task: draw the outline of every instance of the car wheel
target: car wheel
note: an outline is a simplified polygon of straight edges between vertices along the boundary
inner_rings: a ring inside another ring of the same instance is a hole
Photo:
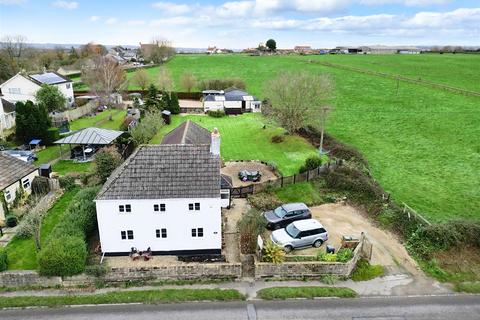
[[[321,240],[316,240],[313,244],[314,247],[319,248],[323,243],[323,241]]]
[[[287,253],[291,252],[293,249],[293,247],[289,245],[288,245],[284,247],[284,251]]]

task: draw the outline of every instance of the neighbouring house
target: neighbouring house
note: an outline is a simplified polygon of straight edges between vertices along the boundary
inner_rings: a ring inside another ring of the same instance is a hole
[[[301,46],[295,46],[294,48],[294,52],[304,54],[311,53],[313,50],[311,46],[303,45],[299,45]]]
[[[222,91],[209,90],[203,91],[203,106],[205,112],[211,111],[224,110],[226,114],[241,114],[247,112],[261,112],[261,102],[257,98],[242,90],[233,88],[228,90]]]
[[[22,190],[29,195],[31,192],[31,185],[34,178],[39,175],[38,170],[35,166],[12,156],[0,152],[0,191],[4,198],[5,202],[8,206],[14,201],[17,195],[17,191]],[[1,199],[0,206],[0,222],[4,222],[5,216],[5,212],[4,207],[1,203],[3,199]]]
[[[42,85],[46,84],[58,87],[59,91],[66,97],[66,107],[72,106],[74,102],[73,83],[70,79],[54,71],[46,71],[41,73],[37,73],[27,74],[20,72],[0,85],[1,92],[6,100],[10,101],[13,103],[20,101],[25,101],[29,100],[36,103],[35,95]]]
[[[15,124],[15,105],[0,96],[0,137],[4,136],[3,135],[3,131],[6,129],[11,129]]]
[[[133,247],[143,251],[150,247],[155,254],[181,255],[221,254],[222,243],[221,198],[222,177],[220,173],[220,135],[216,129],[209,135],[209,142],[206,138],[205,129],[188,120],[165,136],[161,145],[142,145],[118,168],[114,171],[99,193],[96,199],[97,218],[102,252],[106,255],[127,255]]]

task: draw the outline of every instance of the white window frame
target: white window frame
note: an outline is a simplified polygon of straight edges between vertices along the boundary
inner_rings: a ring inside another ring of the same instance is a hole
[[[168,232],[167,228],[158,228],[160,229],[156,229],[155,232],[156,239],[164,239],[168,238]]]
[[[158,204],[154,204],[153,207],[154,212],[165,212],[166,210],[166,204],[164,203],[160,203]]]
[[[4,193],[5,199],[8,203],[9,202],[12,200],[12,195],[10,191],[11,190],[6,190]]]
[[[121,230],[121,240],[134,240],[134,234],[133,230]],[[131,239],[130,237],[129,233],[131,233]]]
[[[190,203],[188,204],[189,208],[189,211],[199,211],[201,210],[201,206],[200,202],[196,202],[194,203]],[[198,210],[197,208],[198,206]]]
[[[132,212],[131,208],[131,204],[123,204],[118,206],[119,210],[119,213],[130,213]]]
[[[191,237],[194,238],[203,238],[205,234],[205,231],[203,227],[196,227],[191,229]],[[201,232],[201,237],[200,235]]]

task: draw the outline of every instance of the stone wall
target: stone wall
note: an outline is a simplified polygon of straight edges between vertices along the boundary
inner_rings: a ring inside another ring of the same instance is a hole
[[[146,281],[151,280],[180,280],[189,279],[194,280],[219,279],[226,278],[237,279],[241,277],[242,272],[240,263],[188,263],[189,264],[168,265],[160,267],[132,268],[110,268],[106,275],[101,279],[107,282]],[[66,287],[95,284],[96,277],[83,274],[71,277],[44,277],[39,275],[37,271],[7,271],[5,272],[0,272],[0,287],[21,287],[32,286],[45,287],[62,286]]]
[[[366,238],[362,235],[361,241],[354,250],[354,257],[349,261],[345,263],[335,262],[311,261],[303,262],[284,262],[279,264],[262,262],[255,261],[255,279],[268,278],[286,278],[309,277],[316,277],[326,275],[332,275],[349,277],[356,266],[359,259],[364,256],[364,246],[366,246]]]

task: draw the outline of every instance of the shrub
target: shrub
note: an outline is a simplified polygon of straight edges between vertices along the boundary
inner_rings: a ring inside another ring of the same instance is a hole
[[[365,281],[370,280],[383,275],[385,271],[383,266],[379,265],[371,265],[368,260],[364,259],[360,259],[358,262],[356,267],[351,276],[352,280],[357,281]]]
[[[238,223],[238,227],[240,232],[241,248],[242,253],[255,253],[257,242],[258,235],[260,235],[264,230],[266,225],[266,221],[262,215],[255,209],[252,209],[246,213]]]
[[[244,89],[246,88],[245,83],[243,80],[236,78],[224,78],[222,79],[209,79],[203,80],[198,83],[198,87],[200,91],[209,90],[224,90],[233,87],[240,89]]]
[[[207,114],[212,117],[216,118],[220,118],[226,116],[226,114],[224,110],[210,110],[206,112],[208,113]]]
[[[7,252],[5,248],[0,248],[0,272],[7,270],[8,265],[8,261]]]
[[[63,235],[78,237],[85,239],[95,230],[97,225],[95,204],[93,201],[100,187],[89,187],[78,192],[72,202],[71,202],[62,218],[52,231],[49,239],[60,237]]]
[[[333,253],[319,252],[318,256],[317,257],[319,261],[332,262],[337,262],[337,254]]]
[[[274,135],[273,137],[272,135],[271,142],[274,143],[279,143],[283,142],[285,138],[284,135]]]
[[[272,192],[263,192],[251,195],[248,196],[248,200],[251,205],[255,208],[259,210],[265,211],[266,210],[270,210],[279,206],[282,204],[281,200]]]
[[[59,128],[54,127],[50,127],[46,132],[46,135],[44,143],[48,146],[53,145],[55,141],[59,140],[60,138]]]
[[[49,182],[47,177],[39,176],[37,176],[33,179],[32,184],[32,191],[34,195],[42,195],[47,194],[50,190]]]
[[[106,275],[107,271],[107,267],[104,265],[90,265],[85,268],[85,272],[88,276],[89,275],[97,277],[102,277]]]
[[[299,171],[302,173],[318,168],[321,164],[322,162],[320,157],[316,156],[312,157],[310,157],[306,159],[305,163],[301,167]]]
[[[270,241],[269,241],[264,245],[263,250],[263,260],[266,262],[270,262],[278,264],[278,263],[282,263],[285,259],[285,253],[281,247],[277,245]]]
[[[101,183],[104,183],[115,169],[121,164],[122,158],[120,154],[114,146],[103,148],[95,155],[94,166],[94,171],[97,177],[99,177]]]
[[[353,258],[354,254],[353,255],[353,250],[350,248],[341,248],[337,253],[337,261],[340,262],[344,263],[347,262]]]
[[[18,221],[17,222],[17,217],[11,214],[10,214],[5,217],[5,224],[6,226],[11,228],[16,226]]]
[[[56,238],[50,239],[46,246],[39,252],[38,257],[39,272],[43,275],[50,276],[71,276],[83,272],[85,268],[85,263],[87,255],[87,250],[85,242],[82,238],[74,236],[63,236]]]
[[[76,186],[75,183],[75,178],[71,176],[63,176],[65,177],[60,177],[59,180],[60,187],[66,190],[67,191],[71,190]]]

